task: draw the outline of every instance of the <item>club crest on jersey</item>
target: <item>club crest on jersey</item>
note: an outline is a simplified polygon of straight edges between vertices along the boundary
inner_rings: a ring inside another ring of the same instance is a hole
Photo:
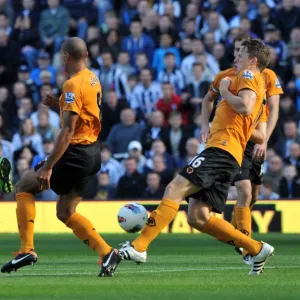
[[[243,76],[244,78],[249,79],[253,79],[254,77],[254,76],[253,72],[249,71],[250,70],[245,70]]]
[[[68,92],[66,93],[65,94],[65,99],[66,103],[71,104],[69,103],[73,103],[75,99],[75,94],[73,93]]]
[[[277,77],[276,79],[276,83],[275,81],[276,87],[277,88],[281,88],[281,85]]]

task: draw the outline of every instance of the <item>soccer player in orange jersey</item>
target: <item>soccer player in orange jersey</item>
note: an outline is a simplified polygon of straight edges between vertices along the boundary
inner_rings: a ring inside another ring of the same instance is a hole
[[[34,195],[50,188],[60,196],[57,204],[57,218],[72,230],[74,234],[102,257],[102,267],[99,277],[112,276],[115,268],[120,260],[117,251],[107,244],[97,232],[92,224],[87,218],[76,212],[76,208],[86,190],[90,180],[101,168],[100,148],[98,137],[101,130],[101,101],[102,93],[100,83],[96,75],[87,69],[86,62],[88,54],[85,42],[78,38],[69,38],[63,44],[61,50],[62,59],[66,70],[71,77],[63,84],[63,92],[59,100],[61,124],[61,131],[57,138],[54,149],[50,155],[36,166],[34,170],[27,172],[23,178],[16,184],[17,220],[21,242],[21,246],[16,256],[6,264],[2,266],[1,273],[15,271],[20,268],[37,262],[37,255],[34,249],[34,225],[36,212]],[[44,101],[48,104],[56,101],[50,94]]]
[[[237,247],[241,247],[247,250],[252,257],[252,263],[249,275],[259,275],[263,270],[266,260],[274,252],[274,248],[266,243],[256,241],[247,236],[223,219],[219,219],[209,213],[213,212],[222,213],[226,203],[228,190],[234,178],[239,172],[247,142],[256,129],[264,110],[265,100],[264,82],[261,72],[268,64],[270,57],[269,49],[259,40],[243,41],[243,47],[236,62],[238,75],[231,79],[227,77],[220,82],[220,92],[223,99],[218,105],[206,148],[203,152],[192,159],[171,182],[167,187],[162,201],[157,209],[152,212],[140,236],[131,243],[127,241],[119,250],[119,254],[125,259],[133,260],[140,263],[146,261],[147,254],[146,250],[151,242],[174,218],[179,208],[180,204],[185,198],[189,197],[188,216],[189,224],[194,228],[210,235],[221,241]]]
[[[234,208],[234,213],[231,224],[244,233],[251,236],[252,226],[251,210],[254,204],[258,199],[259,190],[262,182],[263,170],[263,164],[265,159],[267,144],[272,133],[276,125],[278,118],[280,96],[283,92],[276,75],[272,70],[265,68],[262,73],[265,83],[266,98],[267,102],[268,117],[266,133],[266,138],[260,145],[251,139],[247,144],[244,155],[241,171],[234,179],[234,183],[237,189],[237,193],[238,197],[236,205]],[[201,142],[205,144],[210,131],[209,124],[209,120],[213,107],[213,101],[217,99],[220,94],[219,90],[221,78],[229,77],[233,78],[236,74],[236,68],[232,67],[217,74],[207,94],[204,98],[202,104],[202,119]],[[249,39],[249,36],[241,35],[235,41],[234,57],[238,55],[243,40]],[[241,254],[243,254],[243,261],[247,264],[251,263],[250,258],[247,252],[240,249],[235,249]]]

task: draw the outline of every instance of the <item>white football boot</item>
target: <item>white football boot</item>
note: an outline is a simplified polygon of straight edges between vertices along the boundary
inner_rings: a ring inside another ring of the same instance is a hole
[[[132,245],[129,241],[128,241],[123,244],[121,244],[122,246],[119,250],[119,254],[122,258],[124,260],[130,260],[134,261],[139,264],[144,263],[146,262],[147,258],[147,253],[146,251],[140,252],[136,251]]]
[[[255,256],[252,257],[252,263],[250,273],[249,271],[248,275],[258,275],[263,272],[264,268],[264,266],[269,256],[273,256],[274,254],[274,247],[268,244],[263,242],[262,248],[260,252]]]

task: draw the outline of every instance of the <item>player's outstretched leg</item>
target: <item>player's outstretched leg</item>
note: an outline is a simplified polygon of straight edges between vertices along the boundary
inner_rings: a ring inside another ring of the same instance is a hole
[[[8,159],[5,157],[1,157],[0,160],[0,190],[1,188],[4,193],[9,193],[13,191],[13,186],[11,181],[10,178],[12,168],[10,163]]]
[[[82,198],[74,191],[65,195],[61,195],[57,204],[57,216],[59,220],[66,224],[66,226],[73,230],[73,233],[93,250],[96,251],[102,260],[101,273],[100,271],[99,277],[113,276],[114,272],[122,258],[118,255],[118,251],[107,244],[103,239],[97,232],[92,223],[86,218],[80,214],[76,212],[76,208]]]
[[[252,261],[251,270],[248,275],[258,275],[263,272],[264,267],[265,263],[269,256],[273,255],[275,249],[270,245],[266,243],[256,241],[247,236],[235,228],[229,223],[225,220],[219,219],[213,216],[210,216],[210,212],[212,211],[212,207],[206,203],[200,200],[190,199],[189,203],[188,216],[188,220],[190,225],[194,228],[198,230],[208,234],[214,237],[218,240],[234,246],[239,248],[241,247],[245,249],[249,252],[252,257]]]
[[[185,197],[190,195],[200,190],[189,181],[182,176],[178,174],[173,180],[167,187],[165,192],[164,197],[157,209],[152,212],[146,224],[139,237],[131,243],[129,242],[124,243],[119,250],[119,252],[123,259],[128,260],[132,260],[138,263],[142,263],[146,262],[147,257],[147,253],[146,251],[149,245],[169,223],[173,220],[176,215],[179,208],[181,202]]]
[[[34,250],[34,225],[36,213],[35,206],[35,202],[34,195],[39,192],[38,181],[37,183],[36,173],[33,171],[28,171],[24,176],[16,185],[16,194],[17,210],[16,208],[17,221],[21,243],[21,246],[15,257],[9,262],[2,266],[1,271],[3,273],[10,273],[11,271],[15,271],[27,265],[32,265],[36,263],[38,258]]]

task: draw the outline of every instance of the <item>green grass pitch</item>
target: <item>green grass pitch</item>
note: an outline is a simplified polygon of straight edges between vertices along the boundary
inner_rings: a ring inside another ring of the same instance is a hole
[[[185,299],[205,299],[260,299],[264,300],[282,299],[287,300],[300,299],[300,236],[279,234],[255,235],[256,239],[262,239],[274,245],[276,253],[274,257],[270,258],[264,273],[256,278],[248,276],[248,266],[243,265],[241,259],[230,246],[220,243],[205,235],[162,235],[151,244],[147,263],[139,266],[132,262],[122,262],[113,278],[98,278],[99,268],[97,264],[97,255],[72,235],[36,235],[36,249],[40,259],[36,267],[28,266],[15,273],[0,275],[0,299],[111,299],[156,299],[170,300]],[[11,259],[10,252],[18,250],[18,235],[0,235],[0,264]],[[134,238],[135,235],[125,234],[123,235],[104,235],[108,242],[117,247],[120,242]]]

